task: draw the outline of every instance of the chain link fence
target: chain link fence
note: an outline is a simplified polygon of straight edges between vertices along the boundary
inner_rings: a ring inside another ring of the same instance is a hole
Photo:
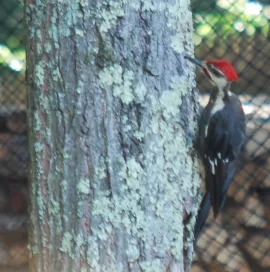
[[[191,0],[191,6],[193,13],[195,53],[197,58],[206,59],[225,58],[233,64],[238,72],[239,81],[232,84],[232,91],[238,94],[243,104],[247,119],[247,138],[238,171],[230,188],[224,209],[215,222],[211,214],[196,247],[196,258],[191,272],[209,272],[255,272],[270,271],[270,191],[270,122],[269,118],[270,110],[270,45],[269,41],[270,27],[269,21],[270,17],[270,2],[266,0],[257,2],[245,0],[211,0],[207,1]],[[204,105],[208,100],[207,90],[212,89],[202,73],[198,71],[197,78],[197,86],[201,94],[201,101]]]
[[[27,271],[28,254],[27,245],[27,149],[27,130],[25,109],[26,105],[25,74],[25,48],[24,37],[25,31],[23,15],[23,0],[1,0],[0,3],[0,272],[18,272]]]
[[[258,2],[243,0],[191,0],[191,7],[193,12],[195,55],[200,59],[225,58],[233,64],[238,72],[240,80],[232,85],[233,91],[237,93],[243,102],[248,121],[247,138],[238,172],[230,188],[225,206],[220,216],[214,221],[210,215],[196,249],[196,256],[192,271],[213,272],[255,272],[270,271],[270,240],[269,236],[270,224],[270,160],[269,156],[270,148],[270,123],[269,119],[270,107],[270,66],[270,51],[269,34],[270,4],[268,0],[262,0]],[[23,0],[1,0],[0,5],[0,272],[27,271],[28,254],[27,249],[27,131],[25,110],[26,106],[26,98],[24,74],[25,64],[23,6]],[[204,105],[208,97],[208,91],[211,87],[199,71],[197,77],[197,84],[201,94],[201,101]]]

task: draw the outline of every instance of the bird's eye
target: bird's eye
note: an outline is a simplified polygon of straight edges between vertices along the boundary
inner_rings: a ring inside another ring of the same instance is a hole
[[[219,77],[223,77],[223,76],[218,70],[214,69],[212,71],[215,76]]]
[[[215,76],[220,78],[224,77],[223,73],[214,67],[214,65],[211,65],[210,67],[210,71],[211,71],[214,76],[215,74]]]

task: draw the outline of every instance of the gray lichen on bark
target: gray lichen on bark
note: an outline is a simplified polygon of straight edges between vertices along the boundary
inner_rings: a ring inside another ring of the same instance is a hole
[[[183,220],[186,212],[191,210],[190,200],[195,196],[198,184],[197,159],[193,155],[193,140],[196,128],[196,102],[192,89],[193,75],[182,57],[184,51],[192,52],[192,21],[188,0],[153,1],[147,0],[92,1],[88,0],[53,1],[25,1],[28,34],[27,53],[29,112],[28,117],[30,129],[29,137],[31,162],[30,174],[31,186],[30,239],[31,267],[33,271],[184,271],[184,245],[192,252],[192,242],[188,245]]]

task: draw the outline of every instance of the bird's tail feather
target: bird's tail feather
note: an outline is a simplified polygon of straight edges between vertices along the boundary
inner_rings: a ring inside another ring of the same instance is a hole
[[[196,221],[194,229],[194,242],[195,244],[202,230],[209,213],[211,207],[210,198],[210,194],[208,193],[206,193],[203,198],[201,202],[200,207],[198,212]]]

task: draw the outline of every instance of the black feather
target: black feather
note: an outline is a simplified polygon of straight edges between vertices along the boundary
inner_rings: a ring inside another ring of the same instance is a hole
[[[207,218],[211,207],[210,198],[210,194],[208,193],[207,192],[204,196],[204,197],[201,202],[195,225],[194,230],[194,241],[196,242],[204,226],[205,222]]]
[[[235,160],[238,156],[245,137],[245,117],[239,100],[235,95],[229,96],[224,101],[224,107],[215,113],[210,117],[207,134],[205,136],[204,162],[206,169],[206,190],[210,193],[211,205],[212,205],[215,217],[217,216],[222,204],[224,198],[222,189],[228,174],[228,165]]]
[[[212,94],[208,104],[202,113],[199,131],[199,144],[200,152],[204,162],[205,170],[206,193],[202,201],[195,226],[194,235],[197,238],[203,226],[212,205],[215,218],[217,216],[224,203],[228,189],[235,173],[237,159],[245,139],[245,128],[246,130],[245,117],[241,103],[237,96],[233,95],[225,95],[221,103],[224,103],[223,108],[212,113],[213,108],[217,99],[217,92],[212,93]]]
[[[208,216],[211,206],[210,193],[206,192],[201,202],[196,221],[194,229],[194,242],[196,243],[197,240],[204,226],[206,220]],[[224,204],[226,197],[227,192],[233,178],[236,168],[236,163],[230,163],[228,166],[228,174],[222,188],[222,199],[220,202],[220,207],[221,209],[224,205]]]

